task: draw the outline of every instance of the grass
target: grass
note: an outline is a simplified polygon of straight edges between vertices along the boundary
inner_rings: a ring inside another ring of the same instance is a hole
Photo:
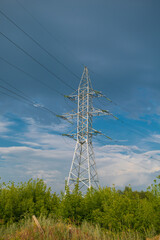
[[[3,226],[0,229],[0,240],[56,240],[110,240],[141,240],[145,239],[143,235],[143,238],[140,234],[130,231],[126,232],[116,233],[115,232],[102,230],[99,226],[94,226],[86,222],[84,222],[81,226],[69,225],[61,221],[58,221],[58,222],[51,218],[45,219],[47,218],[41,218],[40,217],[39,222],[44,231],[44,234],[40,233],[37,227],[34,222],[30,219],[24,220],[18,223],[15,223],[7,227]]]

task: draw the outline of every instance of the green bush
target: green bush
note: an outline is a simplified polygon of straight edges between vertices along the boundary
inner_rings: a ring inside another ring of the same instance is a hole
[[[23,183],[21,183],[16,186],[14,182],[10,182],[7,184],[4,183],[0,185],[0,219],[2,219],[4,223],[11,223],[19,220],[24,217],[33,215],[40,216],[41,214],[47,216],[55,209],[56,209],[59,203],[59,199],[57,195],[51,193],[51,189],[47,187],[43,180],[39,179],[35,180],[31,179],[27,182]]]
[[[124,191],[116,190],[114,186],[111,188],[107,187],[98,189],[99,190],[89,189],[84,197],[79,190],[78,182],[72,194],[66,186],[66,194],[62,193],[59,197],[56,193],[52,193],[50,187],[49,189],[42,179],[35,180],[31,179],[27,182],[16,185],[12,181],[7,184],[3,183],[0,186],[0,224],[9,224],[34,215],[38,217],[41,215],[46,217],[50,216],[54,217],[55,220],[62,219],[67,222],[71,222],[78,225],[85,221],[98,225],[104,230],[117,232],[130,231],[140,232],[143,236],[148,232],[154,232],[160,234],[160,189],[159,176],[150,187],[144,192],[132,191],[130,186],[126,187]]]

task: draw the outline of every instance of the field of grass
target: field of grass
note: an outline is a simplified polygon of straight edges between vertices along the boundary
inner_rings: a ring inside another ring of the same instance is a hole
[[[102,229],[96,225],[94,226],[86,222],[82,223],[81,226],[70,225],[62,222],[62,221],[55,222],[55,220],[51,218],[45,219],[47,218],[38,218],[39,222],[44,232],[44,233],[40,232],[38,228],[35,223],[31,219],[20,221],[19,223],[15,223],[7,227],[8,226],[2,226],[0,229],[0,240],[56,240],[110,240],[141,240],[145,239],[143,234],[143,236],[135,232],[130,231],[126,232],[116,233],[110,231],[106,231]],[[149,236],[153,235],[153,233],[146,233],[146,236],[150,237]]]

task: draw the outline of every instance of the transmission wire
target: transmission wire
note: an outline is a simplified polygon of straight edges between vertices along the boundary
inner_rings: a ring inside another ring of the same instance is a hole
[[[60,40],[55,37],[55,35],[53,35],[53,33],[48,30],[45,26],[45,25],[40,22],[35,16],[35,15],[32,14],[19,0],[15,0],[20,7],[25,11],[26,11],[28,15],[30,15],[31,18],[37,23],[38,23],[38,24],[51,38],[57,42],[60,43]],[[61,44],[61,45],[64,49],[64,50],[70,54],[75,57],[75,56],[72,51],[68,50],[64,45],[65,44]],[[80,65],[84,67],[84,63],[83,65],[78,59],[76,59],[79,63]]]
[[[15,95],[24,100],[28,103],[34,107],[39,108],[45,110],[49,112],[55,116],[57,116],[57,114],[53,111],[46,107],[35,102],[34,102],[27,97],[25,97],[7,88],[1,85],[0,84],[0,88],[1,88],[8,91],[9,92]]]
[[[17,48],[27,55],[28,56],[34,61],[38,64],[49,73],[53,76],[55,77],[65,85],[73,90],[75,90],[72,86],[67,83],[61,78],[56,75],[56,74],[46,67],[35,58],[25,50],[17,44],[3,33],[1,31],[0,34],[10,42]]]
[[[21,31],[30,39],[37,45],[38,45],[40,49],[41,49],[45,52],[54,60],[60,64],[74,76],[78,79],[81,79],[77,76],[79,75],[77,75],[64,64],[60,61],[52,54],[47,50],[36,40],[29,34],[26,32],[20,27],[10,18],[3,12],[0,9],[0,13],[10,22],[14,25]]]

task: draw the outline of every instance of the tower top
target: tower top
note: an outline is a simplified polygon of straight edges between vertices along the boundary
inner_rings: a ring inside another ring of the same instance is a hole
[[[91,82],[89,76],[88,69],[85,65],[84,70],[79,84],[79,88],[82,88],[87,87],[92,88]]]

